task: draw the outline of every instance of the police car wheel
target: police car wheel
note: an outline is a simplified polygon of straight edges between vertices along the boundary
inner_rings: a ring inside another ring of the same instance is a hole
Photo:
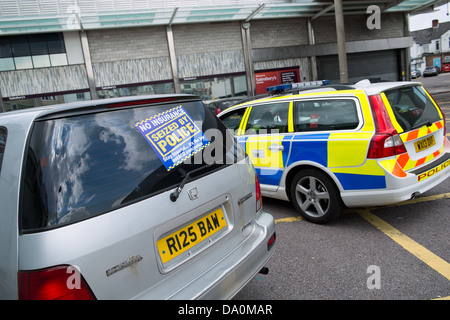
[[[297,173],[292,181],[290,192],[291,192],[291,199],[295,207],[305,219],[311,222],[323,224],[327,223],[338,216],[343,211],[343,205],[337,188],[328,176],[314,169],[306,169]]]

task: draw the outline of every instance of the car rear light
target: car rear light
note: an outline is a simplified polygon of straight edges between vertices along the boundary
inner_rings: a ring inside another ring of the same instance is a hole
[[[267,244],[267,248],[269,251],[274,244],[276,239],[276,233],[274,233],[269,239]]]
[[[402,140],[395,129],[391,121],[381,96],[377,95],[368,97],[374,117],[375,130],[376,130],[375,134],[372,138],[370,143],[367,158],[381,158],[393,156],[407,152]]]
[[[57,266],[45,269],[30,271],[18,271],[18,278],[19,300],[92,300],[96,299],[91,290],[82,276],[75,267],[65,265],[61,266]]]
[[[394,129],[391,133],[388,132],[384,133],[376,133],[373,137],[370,143],[368,154],[368,158],[381,158],[388,157],[401,154],[407,152],[405,147],[400,137]]]
[[[261,192],[260,185],[258,177],[258,176],[255,172],[255,186],[256,192],[255,190],[256,196],[256,211],[259,211],[262,207],[262,197]]]

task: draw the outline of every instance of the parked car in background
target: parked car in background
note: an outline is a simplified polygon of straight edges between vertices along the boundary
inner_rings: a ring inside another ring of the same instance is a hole
[[[247,98],[243,96],[239,97],[235,97],[227,98],[216,99],[204,101],[204,104],[216,114],[218,114],[232,106],[242,102],[242,101]]]
[[[429,76],[437,76],[439,72],[438,68],[434,66],[427,66],[424,71],[423,74],[424,77]]]
[[[273,97],[251,101],[233,107],[218,115],[226,126],[233,131],[256,167],[264,196],[291,201],[299,212],[306,220],[317,223],[326,223],[338,216],[345,207],[373,206],[391,204],[410,199],[429,190],[450,176],[450,143],[446,136],[445,115],[419,82],[385,82],[375,83],[365,80],[352,85],[330,85],[311,87],[289,88],[287,93],[279,92],[279,86],[267,89],[278,93]]]
[[[421,76],[421,71],[417,69],[413,69],[415,70],[411,70],[411,78],[413,79],[417,78]]]
[[[443,64],[442,67],[442,72],[450,72],[450,63],[446,63],[448,64]]]
[[[273,217],[263,211],[259,182],[249,158],[219,119],[206,110],[199,97],[187,95],[159,95],[96,100],[4,113],[0,115],[0,202],[2,206],[0,218],[0,299],[226,299],[232,297],[263,267],[274,251],[275,227]]]

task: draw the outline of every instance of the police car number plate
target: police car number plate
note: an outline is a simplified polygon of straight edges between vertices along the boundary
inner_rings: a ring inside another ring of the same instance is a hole
[[[219,208],[211,213],[184,227],[157,241],[157,247],[163,263],[167,262],[190,249],[199,243],[217,232],[227,226],[227,223],[222,208]]]
[[[414,143],[416,151],[417,152],[423,151],[424,150],[436,144],[434,137],[435,136],[431,136],[421,140]]]

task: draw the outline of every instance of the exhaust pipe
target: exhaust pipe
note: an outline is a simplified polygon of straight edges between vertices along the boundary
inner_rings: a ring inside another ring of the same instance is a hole
[[[420,192],[414,192],[411,196],[411,200],[414,199],[420,195]]]

